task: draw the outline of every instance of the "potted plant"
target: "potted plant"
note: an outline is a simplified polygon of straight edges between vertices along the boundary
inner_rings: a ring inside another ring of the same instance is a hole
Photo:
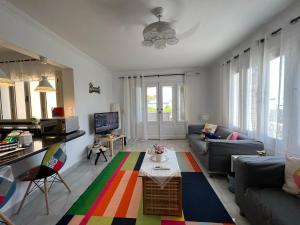
[[[165,151],[165,147],[164,146],[159,144],[155,144],[154,146],[153,144],[154,152],[156,157],[156,161],[159,162],[163,161],[162,160],[162,156]]]

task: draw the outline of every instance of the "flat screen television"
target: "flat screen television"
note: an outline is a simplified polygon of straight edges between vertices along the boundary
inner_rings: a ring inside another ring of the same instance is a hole
[[[95,134],[107,134],[111,132],[112,130],[120,128],[119,127],[119,125],[118,112],[107,112],[103,113],[96,113],[94,114],[94,118]]]

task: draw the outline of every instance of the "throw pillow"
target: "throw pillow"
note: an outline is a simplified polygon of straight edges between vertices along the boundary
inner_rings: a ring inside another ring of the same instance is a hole
[[[231,135],[230,140],[238,140],[238,136],[239,136],[238,132],[233,132]]]
[[[215,133],[216,129],[217,129],[217,125],[206,123],[205,124],[204,129],[206,133]]]
[[[204,136],[209,139],[218,139],[220,138],[216,135],[212,133],[208,133]]]
[[[285,183],[283,186],[283,190],[291,194],[296,195],[299,197],[300,197],[300,158],[292,157],[288,156],[286,157],[285,172]]]

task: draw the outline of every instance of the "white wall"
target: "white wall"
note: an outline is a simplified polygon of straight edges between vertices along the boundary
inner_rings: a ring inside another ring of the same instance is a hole
[[[61,38],[10,4],[3,0],[0,0],[0,44],[4,42],[8,42],[19,47],[47,57],[51,60],[67,66],[73,68],[74,74],[75,106],[76,104],[75,113],[79,118],[80,128],[86,131],[87,135],[66,144],[67,149],[68,159],[66,164],[64,170],[68,168],[80,160],[85,154],[85,147],[89,144],[93,142],[93,135],[90,131],[89,126],[89,116],[96,112],[109,111],[109,106],[112,99],[112,94],[111,90],[112,84],[112,77],[110,72],[91,58],[77,49]],[[29,158],[13,165],[14,174],[17,175],[34,165],[39,164],[43,153],[34,157]],[[13,200],[4,209],[4,210],[17,202],[23,194],[24,190],[24,184],[18,184],[17,192]],[[101,95],[88,93],[89,82],[92,82],[96,86],[100,85],[101,89]]]
[[[188,123],[191,124],[195,123],[199,123],[200,118],[200,114],[209,113],[209,105],[207,97],[208,90],[209,84],[209,79],[210,81],[209,75],[206,69],[198,68],[178,68],[174,69],[156,70],[136,71],[118,72],[114,74],[113,85],[113,102],[120,103],[122,109],[123,96],[123,92],[122,79],[119,79],[120,76],[150,75],[155,75],[160,74],[158,75],[169,74],[179,74],[183,73],[188,72],[187,87],[187,99]],[[196,76],[195,72],[199,73]]]
[[[213,120],[220,122],[220,116],[222,112],[220,106],[221,100],[219,91],[221,86],[220,81],[219,73],[221,64],[236,55],[239,54],[249,47],[257,40],[264,38],[266,34],[269,34],[278,29],[282,27],[290,26],[289,25],[290,20],[300,16],[300,1],[294,1],[296,2],[279,14],[270,19],[269,21],[264,24],[247,38],[236,46],[236,47],[230,50],[225,54],[215,61],[210,67],[208,71],[210,75],[210,89],[215,91],[214,94],[213,101],[210,102],[210,109],[214,112],[213,116]]]

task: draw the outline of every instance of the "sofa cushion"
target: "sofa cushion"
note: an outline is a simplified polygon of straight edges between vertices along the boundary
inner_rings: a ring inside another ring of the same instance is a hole
[[[216,131],[215,134],[216,135],[221,137],[221,139],[226,139],[232,132],[233,131],[229,129],[221,126],[218,126]]]
[[[286,157],[285,176],[285,183],[283,187],[283,190],[291,194],[298,195],[296,196],[300,197],[300,158],[293,157],[289,156]]]
[[[201,154],[206,154],[207,152],[207,142],[201,140],[200,135],[196,134],[193,134],[189,135],[189,140],[193,150],[196,151]]]
[[[256,211],[255,214],[259,214],[264,220],[266,225],[272,224],[273,225],[299,225],[300,205],[300,199],[283,191],[279,188],[248,188],[245,193],[246,201],[248,201],[248,205],[253,205],[249,210]]]

